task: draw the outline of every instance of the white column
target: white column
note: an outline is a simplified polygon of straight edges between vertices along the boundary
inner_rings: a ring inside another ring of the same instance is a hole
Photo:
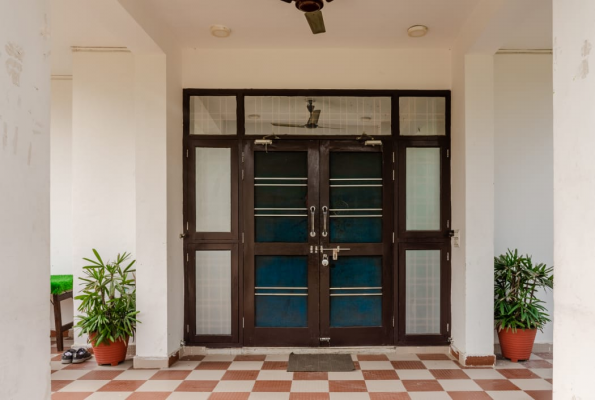
[[[595,357],[595,343],[592,336],[595,331],[595,292],[593,285],[595,278],[594,262],[595,258],[595,159],[595,79],[594,60],[595,26],[592,18],[595,13],[595,3],[591,0],[553,0],[554,24],[553,28],[554,44],[554,272],[554,399],[592,399],[594,391],[592,362]]]
[[[122,52],[88,51],[73,53],[73,133],[72,156],[72,222],[73,245],[72,263],[76,296],[79,285],[77,278],[82,275],[83,257],[93,258],[92,248],[97,249],[104,261],[114,260],[118,253],[129,252],[136,258],[135,133],[134,82],[134,59],[132,53]],[[86,344],[85,338],[76,338],[76,344]]]
[[[0,399],[50,399],[49,322],[50,228],[49,224],[50,110],[50,82],[48,4],[46,0],[1,1],[0,6],[0,234],[1,273],[0,282],[0,342],[6,344],[0,354]]]
[[[486,365],[494,362],[493,333],[493,296],[487,294],[493,292],[494,220],[494,118],[493,55],[460,55],[453,63],[452,192],[453,229],[459,229],[461,237],[459,248],[453,247],[452,270],[452,329],[453,347],[459,354],[460,361],[467,365]]]

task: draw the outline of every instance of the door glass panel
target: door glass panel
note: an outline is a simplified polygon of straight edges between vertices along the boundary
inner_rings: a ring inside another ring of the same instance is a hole
[[[255,256],[255,327],[307,327],[308,277],[308,258],[304,256]]]
[[[378,256],[367,257],[363,256],[341,256],[336,260],[331,260],[330,267],[330,327],[349,327],[382,326],[382,257]]]
[[[406,148],[406,229],[410,231],[431,231],[440,229],[440,148]]]
[[[380,243],[382,239],[382,153],[331,152],[330,160],[330,241],[334,243]]]
[[[443,97],[401,97],[399,100],[400,126],[400,135],[405,136],[444,136],[446,133],[446,99]]]
[[[190,122],[189,131],[191,135],[236,135],[237,131],[237,125],[236,96],[192,96],[190,99],[190,105],[189,116]]]
[[[406,334],[440,334],[440,250],[406,250]]]
[[[363,131],[372,136],[391,135],[391,97],[343,97],[337,96],[331,97],[247,96],[245,100],[245,123],[246,135],[268,135],[272,133],[278,135],[361,135]]]
[[[255,166],[255,185],[254,190],[255,202],[255,236],[256,242],[280,242],[303,243],[308,241],[307,187],[308,179],[307,152],[255,152],[254,158]]]
[[[196,251],[196,306],[196,335],[231,335],[231,250],[215,251]]]
[[[231,232],[231,148],[212,148],[196,147],[196,158],[196,232]]]

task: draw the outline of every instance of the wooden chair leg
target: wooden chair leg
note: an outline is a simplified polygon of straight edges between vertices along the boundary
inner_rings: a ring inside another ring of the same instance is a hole
[[[63,337],[62,325],[61,306],[59,296],[53,293],[53,306],[54,310],[55,324],[56,340],[57,350],[61,352],[64,350]]]

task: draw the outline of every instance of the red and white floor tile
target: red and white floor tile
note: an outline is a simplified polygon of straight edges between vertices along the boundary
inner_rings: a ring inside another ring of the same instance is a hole
[[[223,355],[189,356],[166,370],[134,370],[130,360],[116,367],[97,366],[93,359],[78,365],[62,365],[54,346],[52,348],[52,400],[76,399],[103,400],[127,399],[134,400],[320,400],[399,400],[403,399],[422,400],[475,400],[492,399],[497,400],[552,399],[552,355],[548,353],[533,354],[530,361],[518,363],[499,359],[495,368],[463,368],[447,354],[419,354],[353,355],[357,370],[352,372],[306,373],[286,373],[288,355]]]

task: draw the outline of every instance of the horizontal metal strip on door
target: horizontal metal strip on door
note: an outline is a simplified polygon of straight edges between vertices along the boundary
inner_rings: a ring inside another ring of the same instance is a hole
[[[331,215],[330,218],[381,218],[384,216],[380,215]]]
[[[331,297],[345,297],[364,296],[381,296],[384,294],[380,293],[362,293],[358,294],[350,293],[345,293],[343,294],[330,294]]]
[[[256,177],[253,179],[258,180],[308,180],[308,178],[306,177],[263,177]]]
[[[255,290],[308,290],[308,287],[255,287]]]
[[[330,185],[331,188],[344,188],[363,187],[381,187],[384,185],[380,184],[363,184],[359,185]]]
[[[330,178],[330,181],[360,181],[364,180],[375,181],[381,181],[384,179],[382,178]]]
[[[308,294],[298,293],[255,293],[255,296],[308,296]]]
[[[256,184],[253,186],[260,187],[305,187],[308,185],[306,184]]]

